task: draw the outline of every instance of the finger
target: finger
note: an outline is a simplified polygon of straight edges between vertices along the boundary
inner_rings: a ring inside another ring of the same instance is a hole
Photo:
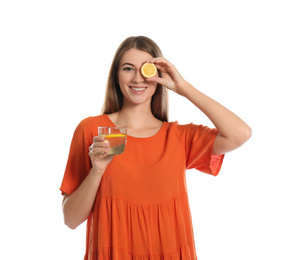
[[[162,68],[166,68],[170,70],[172,70],[174,68],[173,64],[172,64],[167,60],[164,58],[154,58],[156,59],[152,59],[150,62],[156,65],[156,67],[161,66]]]
[[[159,77],[157,78],[153,78],[155,79],[151,78],[147,79],[147,81],[151,82],[155,82],[169,89],[173,88],[172,87],[172,83],[167,83],[169,82],[165,79],[163,78],[159,78]]]
[[[159,57],[155,58],[152,58],[147,60],[146,62],[155,63],[169,63],[169,61],[163,57]]]
[[[93,138],[93,142],[101,142],[105,140],[106,139],[102,136],[96,136],[94,137]]]
[[[107,153],[109,152],[106,152],[95,154],[92,152],[90,152],[89,155],[91,159],[92,162],[98,160],[103,159],[110,154]]]
[[[162,76],[160,77],[162,77],[166,74],[170,75],[171,74],[169,69],[165,67],[160,65],[156,65],[157,69],[160,71]]]
[[[94,142],[89,148],[89,150],[91,150],[95,148],[108,148],[110,145],[108,141],[109,140],[103,140],[105,141],[98,142]]]
[[[94,148],[90,150],[89,154],[91,157],[95,157],[99,156],[104,157],[107,155],[110,150],[110,148],[106,147],[108,148]]]

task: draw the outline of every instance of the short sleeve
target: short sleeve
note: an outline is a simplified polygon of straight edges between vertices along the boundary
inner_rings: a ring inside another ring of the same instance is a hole
[[[93,136],[92,132],[90,131],[89,122],[89,118],[81,121],[75,130],[71,143],[68,159],[63,179],[60,189],[63,195],[65,193],[70,194],[78,188],[89,172],[91,168],[91,163],[90,158],[88,154],[89,150],[88,149],[92,142]]]
[[[215,128],[211,128],[201,125],[190,124],[186,125],[177,125],[176,130],[180,140],[184,146],[186,159],[186,169],[192,169],[194,168],[202,172],[216,176],[218,175],[222,165],[224,157],[224,154],[220,155],[213,155],[213,148],[215,139],[219,132]]]

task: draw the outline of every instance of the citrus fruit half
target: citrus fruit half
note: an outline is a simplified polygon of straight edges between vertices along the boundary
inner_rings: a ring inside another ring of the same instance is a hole
[[[141,68],[141,72],[144,77],[149,78],[155,76],[157,72],[157,70],[156,66],[152,63],[144,63]]]

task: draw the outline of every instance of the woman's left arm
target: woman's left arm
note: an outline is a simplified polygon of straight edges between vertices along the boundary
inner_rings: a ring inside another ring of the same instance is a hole
[[[213,154],[223,154],[233,150],[239,147],[243,144],[250,138],[252,131],[250,127],[242,120],[239,117],[219,103],[202,93],[182,78],[180,74],[174,66],[164,58],[156,58],[149,61],[155,64],[158,69],[162,71],[162,77],[147,79],[151,81],[155,81],[173,91],[183,96],[189,100],[205,114],[212,122],[219,132],[214,144]]]
[[[250,127],[242,120],[236,115],[232,112],[214,100],[202,93],[192,86],[187,83],[183,87],[182,95],[192,102],[195,105],[210,119],[219,132],[214,143],[213,154],[223,154],[233,150],[239,147],[247,141],[250,137],[252,132]]]

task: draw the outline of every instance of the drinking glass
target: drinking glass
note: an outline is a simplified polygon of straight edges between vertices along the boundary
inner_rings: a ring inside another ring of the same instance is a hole
[[[105,139],[109,144],[110,150],[108,154],[115,155],[122,154],[124,151],[126,143],[127,129],[128,128],[120,127],[98,127],[98,134],[99,136],[103,136]]]

